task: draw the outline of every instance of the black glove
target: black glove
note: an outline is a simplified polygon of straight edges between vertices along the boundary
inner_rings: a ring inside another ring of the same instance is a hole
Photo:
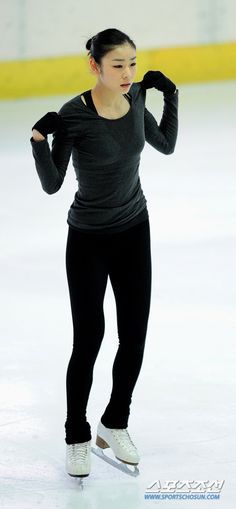
[[[49,112],[41,118],[32,128],[37,130],[46,138],[47,138],[47,134],[50,134],[56,131],[57,131],[61,134],[65,134],[66,133],[66,129],[64,121],[61,116],[62,115],[55,113],[57,112]]]
[[[157,89],[165,94],[171,94],[175,92],[176,91],[176,87],[174,83],[163,74],[162,72],[158,71],[148,71],[144,76],[142,82],[141,80],[141,85],[144,89],[148,89],[153,87]]]

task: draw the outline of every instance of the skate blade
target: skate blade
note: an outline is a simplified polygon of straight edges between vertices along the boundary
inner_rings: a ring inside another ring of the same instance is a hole
[[[91,450],[95,455],[109,464],[115,468],[123,472],[124,473],[133,477],[137,477],[140,473],[139,470],[135,464],[134,466],[129,468],[127,463],[125,463],[120,460],[116,461],[113,459],[107,456],[102,449],[98,447],[96,448],[92,447]]]
[[[81,474],[83,475],[79,474],[81,475],[75,474],[71,474],[69,473],[68,475],[74,478],[81,479],[83,482],[83,479],[89,476],[89,474]]]
[[[84,488],[84,479],[89,476],[87,475],[85,475],[81,476],[69,474],[69,476],[76,480],[77,480],[78,488],[81,490],[85,489]]]

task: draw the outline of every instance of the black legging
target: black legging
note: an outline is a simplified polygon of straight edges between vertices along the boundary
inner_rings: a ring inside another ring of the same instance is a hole
[[[116,303],[119,344],[113,367],[113,385],[110,401],[101,419],[104,425],[111,428],[127,428],[132,394],[140,371],[142,363],[150,306],[151,286],[151,259],[149,219],[122,232],[117,233],[95,234],[77,231],[69,227],[66,252],[66,265],[74,332],[74,339],[72,355],[68,366],[67,377],[67,420],[65,425],[66,433],[66,443],[70,444],[91,440],[91,431],[90,426],[86,419],[86,409],[92,382],[94,364],[99,351],[104,334],[104,319],[103,304],[107,281],[109,276],[114,293]]]

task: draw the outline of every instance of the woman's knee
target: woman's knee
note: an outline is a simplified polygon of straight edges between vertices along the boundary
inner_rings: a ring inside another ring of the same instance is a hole
[[[105,325],[104,316],[102,316],[96,320],[91,317],[86,320],[81,319],[78,317],[74,322],[74,350],[78,347],[81,348],[81,344],[82,346],[89,351],[91,351],[95,348],[99,348],[104,336],[105,330]]]

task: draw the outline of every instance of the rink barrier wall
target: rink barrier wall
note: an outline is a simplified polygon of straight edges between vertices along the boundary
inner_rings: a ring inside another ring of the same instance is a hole
[[[78,93],[94,86],[94,79],[89,68],[87,55],[69,56],[28,60],[0,62],[0,99],[43,96],[72,93]],[[147,70],[160,70],[178,85],[182,83],[192,83],[236,79],[236,42],[208,45],[139,50],[137,52],[137,59],[138,67],[135,81],[140,81]]]

